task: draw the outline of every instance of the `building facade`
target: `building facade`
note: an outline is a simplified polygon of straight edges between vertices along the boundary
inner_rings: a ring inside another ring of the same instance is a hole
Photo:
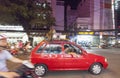
[[[73,3],[69,1],[73,1],[76,2],[73,0],[47,0],[50,5],[51,5],[52,9],[52,13],[56,20],[55,26],[54,26],[57,31],[72,32],[74,35],[72,36],[76,36],[76,35],[79,36],[74,38],[81,38],[78,42],[82,40],[86,40],[85,38],[92,39],[88,42],[96,42],[94,43],[98,44],[100,43],[102,38],[111,37],[115,35],[115,30],[114,32],[115,27],[113,22],[112,11],[112,5],[111,0],[76,0],[77,3]],[[76,4],[77,4],[77,6],[73,6]],[[45,0],[41,0],[39,1],[43,1]],[[65,4],[67,1],[67,5]],[[84,36],[86,37],[83,37]],[[93,37],[90,37],[91,36]]]
[[[112,7],[112,0],[79,0],[79,3],[75,9],[73,7],[72,9],[71,3],[69,2],[67,3],[70,3],[70,4],[67,4],[67,8],[66,9],[65,0],[48,0],[50,2],[53,9],[53,13],[56,19],[56,24],[55,29],[58,30],[67,31],[72,32],[78,35],[78,39],[79,38],[83,38],[81,37],[85,35],[86,37],[87,39],[87,36],[86,35],[93,36],[93,37],[90,42],[93,41],[91,42],[96,42],[96,44],[99,44],[105,40],[107,41],[112,39],[112,41],[115,35],[115,30],[113,29],[115,29],[113,16]],[[80,39],[81,42],[82,39]],[[69,0],[66,0],[67,1]],[[73,5],[74,7],[74,4]],[[83,39],[84,41],[84,38]]]
[[[105,30],[114,29],[112,18],[112,7],[111,0],[82,0],[82,2],[78,5],[77,10],[72,11],[74,10],[69,9],[68,12],[68,19],[71,19],[69,18],[73,19],[74,18],[70,18],[74,16],[75,18],[78,18],[73,22],[76,22],[78,26],[77,28],[81,27],[80,28],[80,29],[83,28],[91,30]],[[69,20],[68,23],[70,23]],[[73,14],[74,11],[74,15]]]
[[[77,9],[71,9],[71,6],[69,5],[67,5],[67,12],[66,16],[67,20],[67,29],[70,30],[72,26],[72,30],[77,30],[74,28],[81,29],[98,30],[108,30],[115,29],[114,24],[113,26],[112,11],[112,1],[110,0],[81,0],[81,1],[77,7]],[[64,10],[65,10],[64,4],[66,2],[63,0],[47,0],[50,2],[53,9],[53,15],[55,16],[56,20],[56,29],[58,26],[58,29],[56,30],[64,30],[65,18],[65,14]],[[60,28],[61,26],[61,29]]]

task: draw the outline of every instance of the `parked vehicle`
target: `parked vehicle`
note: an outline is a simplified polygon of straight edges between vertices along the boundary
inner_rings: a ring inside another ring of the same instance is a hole
[[[40,77],[45,75],[48,71],[65,70],[87,70],[91,73],[95,75],[96,75],[100,74],[104,67],[104,69],[106,69],[108,65],[107,60],[105,57],[98,55],[90,53],[89,53],[82,48],[78,45],[73,42],[72,42],[65,40],[59,40],[45,41],[45,40],[41,42],[31,51],[30,59],[31,61],[35,66],[35,67],[34,71],[37,76],[41,76]],[[70,53],[67,52],[66,54],[65,50],[65,46],[66,44],[69,48]]]

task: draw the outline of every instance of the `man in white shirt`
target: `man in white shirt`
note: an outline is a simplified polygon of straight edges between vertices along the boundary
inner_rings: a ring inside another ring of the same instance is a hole
[[[7,67],[6,61],[9,60],[16,63],[22,63],[22,65],[25,61],[26,60],[22,60],[15,57],[10,54],[11,53],[6,50],[7,42],[7,37],[5,35],[1,35],[0,33],[0,76],[5,76],[5,78],[14,78],[15,76],[19,76],[17,73],[13,72],[9,72],[8,68]]]

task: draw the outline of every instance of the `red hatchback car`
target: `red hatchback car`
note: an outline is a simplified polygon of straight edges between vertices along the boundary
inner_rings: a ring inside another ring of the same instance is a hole
[[[89,70],[89,72],[96,75],[101,73],[101,72],[103,68],[106,69],[108,65],[107,60],[106,58],[102,56],[89,53],[88,53],[82,48],[78,45],[73,42],[72,42],[65,40],[59,40],[45,41],[45,40],[41,42],[32,50],[30,58],[32,63],[35,65],[35,74],[38,76],[43,76],[48,72],[46,71],[61,70]]]

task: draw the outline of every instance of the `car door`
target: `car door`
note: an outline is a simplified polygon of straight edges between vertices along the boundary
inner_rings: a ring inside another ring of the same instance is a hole
[[[61,44],[48,44],[44,50],[43,49],[43,53],[42,58],[43,58],[45,63],[48,65],[49,69],[53,69],[62,68],[62,67],[64,63],[62,61],[64,60],[60,59],[64,56],[61,54],[62,50]]]
[[[70,68],[71,66],[72,61],[73,62],[72,58],[74,57],[70,54],[68,54],[68,53],[70,49],[69,43],[68,45],[67,43],[63,45],[64,47],[64,57],[63,55],[64,64],[63,68]]]
[[[70,68],[71,70],[71,68],[76,69],[77,68],[81,69],[87,66],[87,59],[84,57],[86,57],[83,53],[82,55],[82,50],[76,46],[71,44],[66,44],[70,46],[68,47],[70,47],[74,50],[72,51],[76,53],[76,54],[73,53],[69,54],[65,53],[64,58],[65,62],[65,66],[66,68]]]

